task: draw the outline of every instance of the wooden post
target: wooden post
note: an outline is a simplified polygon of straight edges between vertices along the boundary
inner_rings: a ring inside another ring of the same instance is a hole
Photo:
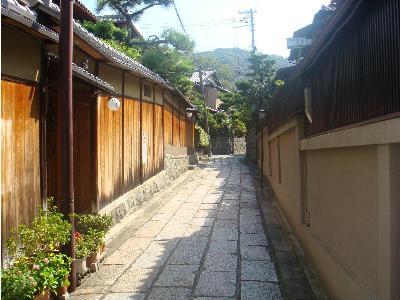
[[[125,123],[124,114],[125,90],[125,72],[126,71],[122,70],[122,95],[121,100],[122,116],[121,120],[122,120],[121,132],[122,154],[121,161],[122,159],[122,166],[121,170],[122,174],[121,179],[122,177],[122,189],[124,193],[125,191],[125,175],[124,171],[125,167],[124,162],[124,158],[125,148],[124,150],[125,144],[124,127]]]
[[[172,123],[171,128],[171,140],[172,138],[171,143],[173,147],[174,145],[174,111],[173,98],[171,94],[171,110],[172,120],[171,125]]]
[[[143,90],[142,85],[143,85],[142,78],[140,78],[140,124],[139,125],[140,129],[140,184],[143,184],[143,160],[142,153],[143,149],[142,140],[142,133],[143,128],[142,123],[142,88]]]
[[[153,153],[153,163],[152,161],[153,169],[153,177],[156,173],[155,162],[155,104],[155,85],[153,85],[153,137],[152,141]]]
[[[41,196],[42,208],[47,211],[47,148],[46,137],[47,127],[46,129],[47,121],[48,99],[48,84],[45,72],[46,72],[46,61],[45,50],[44,45],[41,45],[41,80],[40,101],[40,150],[40,160]]]
[[[165,100],[164,102],[165,93],[165,89],[163,89],[162,96],[162,149],[163,153],[162,164],[162,170],[164,170],[165,166],[165,140],[164,119],[164,108]]]
[[[75,259],[75,243],[74,220],[73,216],[74,210],[73,151],[73,97],[72,74],[73,46],[73,0],[61,0],[61,17],[59,46],[60,66],[60,79],[59,99],[58,103],[59,107],[58,122],[59,154],[59,158],[58,162],[60,175],[58,179],[58,189],[60,205],[60,209],[66,218],[70,218],[72,229],[70,233],[70,240],[67,246],[63,250],[73,259]],[[71,263],[70,285],[69,289],[72,293],[76,288],[76,278],[75,265]]]

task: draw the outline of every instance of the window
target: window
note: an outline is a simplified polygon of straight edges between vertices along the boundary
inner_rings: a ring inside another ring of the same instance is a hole
[[[143,93],[144,97],[148,97],[151,98],[152,96],[152,90],[150,86],[145,84],[143,86]]]
[[[312,123],[312,112],[311,107],[312,109],[311,102],[311,88],[305,88],[304,90],[305,108],[305,113],[307,117],[309,122]]]

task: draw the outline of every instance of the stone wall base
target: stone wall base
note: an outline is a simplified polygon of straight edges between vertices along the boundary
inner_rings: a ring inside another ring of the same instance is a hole
[[[141,207],[141,205],[150,200],[155,194],[168,186],[181,175],[188,170],[189,164],[189,158],[187,155],[177,156],[165,155],[164,165],[165,169],[142,184],[121,196],[99,211],[100,214],[108,214],[112,216],[113,220],[113,224],[119,223],[122,219]]]

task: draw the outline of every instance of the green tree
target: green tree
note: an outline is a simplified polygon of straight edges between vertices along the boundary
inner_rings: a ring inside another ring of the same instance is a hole
[[[141,56],[141,52],[140,48],[132,45],[132,40],[128,36],[128,32],[126,29],[117,27],[112,22],[108,21],[98,21],[95,23],[87,21],[84,21],[82,25],[86,29],[105,42],[114,48],[125,54],[131,58],[137,60],[139,60]]]
[[[125,19],[129,29],[130,29],[130,32],[135,32],[135,27],[133,22],[141,17],[145,11],[155,6],[162,6],[167,7],[172,4],[172,0],[97,0],[96,5],[96,12],[99,13],[106,8],[110,8],[116,13],[115,17]]]
[[[143,53],[141,62],[147,67],[169,81],[173,85],[180,89],[184,94],[188,95],[193,94],[193,84],[190,80],[190,76],[194,73],[195,67],[192,58],[192,52],[194,48],[194,42],[185,35],[177,31],[170,29],[166,29],[161,37],[166,41],[163,45],[149,46],[147,48]]]

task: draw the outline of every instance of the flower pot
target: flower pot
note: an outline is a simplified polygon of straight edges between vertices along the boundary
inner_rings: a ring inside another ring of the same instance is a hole
[[[100,258],[100,253],[101,252],[97,251],[92,253],[86,258],[86,266],[89,267],[90,267],[91,264],[97,262]]]
[[[68,290],[68,287],[66,286],[62,286],[64,287],[60,287],[56,289],[56,293],[57,297],[59,297],[67,294]]]
[[[37,295],[36,295],[34,299],[37,300],[50,300],[50,292],[51,291],[48,290],[44,291],[44,293]]]
[[[85,273],[86,269],[86,258],[78,258],[80,259],[75,259],[74,263],[75,265],[76,272],[81,274],[84,273]]]
[[[104,253],[105,251],[105,247],[106,247],[105,243],[102,243],[100,246],[100,253]]]

